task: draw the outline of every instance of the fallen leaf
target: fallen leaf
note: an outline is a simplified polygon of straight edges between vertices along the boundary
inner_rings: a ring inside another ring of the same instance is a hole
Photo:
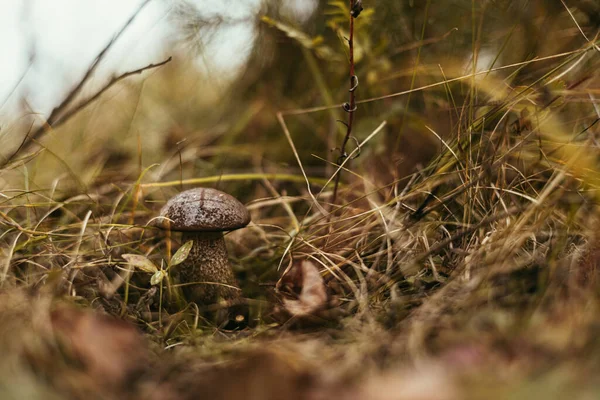
[[[296,293],[300,292],[295,300],[289,299],[283,299],[283,304],[286,310],[292,315],[297,316],[309,315],[322,308],[327,304],[327,295],[325,285],[318,268],[312,261],[307,260],[303,260],[293,266],[289,272],[281,279],[281,284]]]

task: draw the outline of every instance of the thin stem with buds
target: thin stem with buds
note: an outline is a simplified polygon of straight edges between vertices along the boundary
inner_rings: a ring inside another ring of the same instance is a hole
[[[338,165],[342,163],[347,156],[346,149],[347,144],[352,135],[352,131],[354,116],[354,114],[357,108],[355,91],[358,85],[358,79],[355,74],[354,51],[354,20],[360,11],[356,12],[357,7],[362,8],[359,0],[350,0],[350,23],[348,43],[349,47],[350,80],[349,99],[349,103],[344,103],[343,108],[348,114],[348,119],[346,125],[347,128],[345,137],[340,148],[340,152],[341,154],[338,160]],[[335,178],[331,203],[332,207],[336,202],[339,184],[342,170],[339,170]]]

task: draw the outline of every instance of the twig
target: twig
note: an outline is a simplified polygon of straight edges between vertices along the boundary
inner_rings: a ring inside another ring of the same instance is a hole
[[[27,147],[45,133],[49,127],[56,127],[65,123],[71,117],[76,113],[70,112],[64,114],[69,106],[92,76],[96,69],[107,53],[114,44],[122,35],[135,19],[146,5],[153,0],[145,0],[138,8],[118,32],[99,53],[96,58],[77,85],[72,89],[58,106],[53,109],[50,115],[45,122],[36,130],[32,134],[28,135],[21,145],[9,156],[0,164],[0,167],[4,167],[13,160],[13,159],[22,149]],[[89,104],[84,101],[82,106],[76,107],[77,111]],[[117,81],[108,84],[109,85],[100,91],[104,91]],[[98,96],[91,96],[95,99]],[[119,80],[124,78],[116,78]]]
[[[355,74],[354,51],[354,20],[358,15],[362,9],[360,4],[361,0],[350,0],[350,23],[348,43],[349,47],[350,80],[349,101],[343,105],[344,110],[348,113],[348,122],[345,124],[347,128],[346,134],[340,148],[340,157],[337,164],[341,164],[347,156],[346,153],[346,146],[352,134],[354,115],[357,108],[356,101],[355,90],[358,84],[358,79]],[[341,170],[339,170],[335,178],[334,187],[331,202],[332,207],[334,206],[336,201],[341,174]],[[354,11],[360,6],[358,13]]]
[[[67,112],[59,119],[55,122],[54,127],[61,125],[77,113],[101,96],[105,92],[113,86],[120,81],[129,77],[133,75],[140,74],[144,71],[160,67],[166,64],[172,60],[172,57],[168,57],[167,59],[161,62],[154,64],[150,64],[144,67],[131,71],[122,74],[112,79],[94,95],[89,98],[84,100],[78,105]]]

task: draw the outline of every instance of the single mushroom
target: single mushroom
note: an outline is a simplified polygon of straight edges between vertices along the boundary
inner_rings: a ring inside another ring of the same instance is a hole
[[[160,212],[160,217],[156,221],[156,225],[163,229],[182,232],[182,244],[192,239],[193,245],[187,259],[179,265],[181,281],[184,285],[184,293],[189,300],[201,305],[213,304],[223,300],[232,305],[240,304],[241,293],[229,263],[223,232],[235,230],[246,226],[250,221],[250,216],[244,205],[232,196],[218,190],[210,188],[195,188],[180,193],[170,199],[163,207]]]

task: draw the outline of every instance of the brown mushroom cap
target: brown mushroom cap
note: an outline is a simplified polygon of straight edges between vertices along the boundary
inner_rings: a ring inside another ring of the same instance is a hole
[[[156,226],[165,229],[170,229],[174,231],[229,231],[245,227],[250,221],[250,216],[245,206],[231,195],[212,188],[195,188],[180,193],[171,198],[163,207],[160,212],[160,218],[156,219]]]

